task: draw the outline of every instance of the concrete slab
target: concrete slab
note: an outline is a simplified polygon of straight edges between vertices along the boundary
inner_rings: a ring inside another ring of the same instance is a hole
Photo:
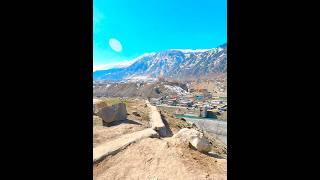
[[[149,101],[146,101],[147,106],[150,108],[150,125],[152,129],[156,130],[159,134],[160,136],[164,137],[168,135],[168,132],[166,127],[156,106],[151,105]]]
[[[108,142],[102,143],[104,144],[99,145],[93,149],[93,162],[94,164],[101,161],[102,160],[109,155],[111,155],[115,154],[126,147],[132,143],[136,142],[144,138],[153,137],[159,137],[158,133],[154,130],[150,128],[135,132],[129,134],[123,135],[116,139]]]

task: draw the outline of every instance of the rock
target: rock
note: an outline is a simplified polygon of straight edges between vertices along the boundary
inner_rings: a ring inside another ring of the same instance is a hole
[[[188,143],[190,142],[188,141],[191,141],[193,137],[202,137],[203,135],[198,131],[194,129],[182,128],[184,129],[182,129],[172,137],[177,138],[178,138],[182,140],[183,142]]]
[[[96,115],[101,108],[108,106],[106,102],[98,99],[93,99],[93,114],[95,114]]]
[[[168,137],[172,135],[173,134],[169,132],[168,129],[169,128],[163,127],[157,130],[157,131],[161,137]]]
[[[103,120],[104,124],[105,125],[111,122],[119,120],[125,120],[127,118],[127,114],[126,105],[123,103],[119,103],[111,106],[107,106],[100,109],[97,114]]]
[[[196,149],[201,152],[207,153],[211,150],[211,146],[212,146],[210,142],[207,139],[198,137],[192,137],[190,141],[189,140],[190,145]]]
[[[210,142],[205,138],[203,137],[203,133],[200,132],[194,129],[183,128],[177,133],[172,137],[180,139],[184,144],[188,144],[190,145],[199,151],[202,152],[206,153],[210,151],[212,146]]]

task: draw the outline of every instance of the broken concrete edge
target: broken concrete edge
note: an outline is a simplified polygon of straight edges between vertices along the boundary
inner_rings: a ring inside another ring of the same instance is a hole
[[[155,130],[160,130],[162,128],[166,128],[165,125],[162,120],[161,115],[157,108],[149,103],[150,102],[146,100],[146,103],[149,108],[150,112],[149,110],[150,124],[151,128]]]
[[[157,108],[158,107],[151,105],[147,100],[147,106],[148,106],[150,110],[149,114],[150,120],[150,124],[151,128],[158,132],[158,133],[160,136],[161,137],[167,137],[170,133],[168,132],[168,128],[165,124],[161,116],[161,114]]]
[[[159,136],[158,132],[150,128],[148,128],[141,131],[150,131],[150,130],[154,131],[154,133],[149,135],[150,136],[142,136],[136,139],[125,144],[120,147],[108,152],[107,152],[101,156],[97,157],[98,158],[93,158],[93,163],[94,165],[100,162],[106,158],[107,157],[111,155],[115,155],[116,154],[122,150],[124,149],[131,144],[135,143],[141,140],[149,137],[152,138],[159,138]],[[139,131],[137,132],[142,132],[140,131]],[[125,135],[130,135],[128,134],[127,134]]]
[[[120,148],[110,152],[104,155],[99,157],[100,158],[93,159],[93,163],[94,165],[99,163],[107,157],[111,155],[114,155],[121,151],[123,149],[124,149],[129,145],[131,145],[129,144],[127,145],[126,145]]]

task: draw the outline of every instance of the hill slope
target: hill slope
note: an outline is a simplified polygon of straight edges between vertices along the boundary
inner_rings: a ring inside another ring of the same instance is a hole
[[[93,76],[94,80],[117,80],[129,79],[137,77],[148,78],[154,78],[160,75],[162,75],[167,78],[175,78],[198,77],[216,73],[226,73],[227,65],[227,44],[224,44],[216,48],[200,50],[189,50],[173,49],[164,51],[157,53],[153,53],[140,56],[133,64],[127,67],[121,68],[117,68],[106,70],[94,71]]]

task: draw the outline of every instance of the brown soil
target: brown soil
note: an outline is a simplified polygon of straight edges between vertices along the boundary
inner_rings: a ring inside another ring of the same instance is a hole
[[[162,120],[164,120],[166,125],[168,125],[170,129],[174,134],[178,132],[180,129],[185,128],[191,128],[192,126],[186,122],[180,119],[174,117],[173,114],[167,113],[166,111],[162,111],[160,112],[161,114]]]
[[[157,139],[159,138],[147,138],[130,145],[113,156],[109,156],[99,163],[94,165],[93,172],[93,176],[95,180],[124,179],[150,179],[165,180],[169,179],[182,180],[223,179],[227,179],[226,147],[222,147],[216,139],[208,134],[204,134],[213,144],[213,149],[219,155],[226,155],[224,156],[215,156],[201,153],[191,148],[186,144],[181,143],[178,139],[172,137]],[[99,118],[95,117],[94,122],[94,147],[101,143],[110,141],[123,135],[141,130],[149,127],[149,111],[145,104],[145,100],[131,99],[126,101],[128,116],[126,121],[116,122],[107,127],[101,125]],[[170,128],[173,133],[177,133],[181,128],[191,128],[189,124],[166,113],[167,112],[161,112],[162,117],[165,121],[166,126]]]
[[[136,124],[127,123],[123,123],[118,125],[109,127],[98,126],[94,127],[93,132],[93,147],[95,147],[99,144],[107,141],[110,140],[117,138],[122,135],[138,131],[145,129],[146,127],[142,125]]]
[[[227,164],[225,159],[218,159],[201,153],[186,147],[179,145],[174,138],[161,139],[151,138],[144,139],[136,143],[131,145],[117,154],[109,157],[94,167],[94,179],[98,180],[117,179],[153,179],[164,180],[171,179],[180,180],[217,179],[226,179],[226,174],[227,170],[226,168]]]
[[[93,125],[94,123],[93,132],[93,147],[95,147],[99,144],[118,137],[122,135],[142,130],[146,128],[148,128],[149,124],[148,108],[144,106],[144,101],[142,100],[134,100],[134,99],[126,102],[128,115],[126,120],[120,121],[115,122],[111,123],[109,127],[103,126],[102,125],[102,119],[97,116],[93,116]],[[132,112],[137,112],[140,116],[140,117],[132,114]]]
[[[185,128],[195,128],[195,127],[180,119],[174,117],[173,114],[171,114],[165,111],[161,111],[161,113],[162,119],[166,121],[168,123],[166,123],[173,133],[173,134],[177,133],[180,129]],[[203,133],[205,138],[206,138],[211,142],[212,146],[212,151],[213,151],[220,157],[228,158],[227,157],[227,146],[219,140],[213,135],[209,133],[196,129]]]
[[[136,120],[146,124],[148,124],[150,119],[149,118],[149,109],[146,105],[145,100],[141,99],[130,99],[128,100],[127,101],[127,105],[128,119]]]

